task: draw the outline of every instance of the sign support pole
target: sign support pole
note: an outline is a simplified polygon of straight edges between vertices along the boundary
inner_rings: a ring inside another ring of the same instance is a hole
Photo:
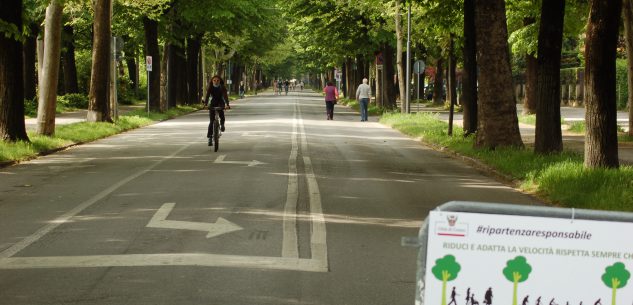
[[[150,115],[150,88],[151,82],[150,78],[152,69],[152,56],[146,56],[146,61],[147,81],[147,110],[148,118]]]

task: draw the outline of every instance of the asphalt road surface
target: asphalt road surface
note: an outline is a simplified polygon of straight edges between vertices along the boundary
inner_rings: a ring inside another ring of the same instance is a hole
[[[333,121],[325,121],[325,107],[320,95],[292,92],[287,96],[260,96],[233,102],[234,109],[227,112],[227,122],[218,153],[206,144],[207,111],[203,111],[80,146],[0,170],[0,304],[216,304],[220,305],[283,304],[381,305],[414,304],[417,249],[401,246],[401,237],[416,235],[429,210],[451,200],[481,201],[520,204],[540,204],[533,199],[482,175],[478,171],[375,122],[360,122],[360,117],[349,109],[337,105]]]

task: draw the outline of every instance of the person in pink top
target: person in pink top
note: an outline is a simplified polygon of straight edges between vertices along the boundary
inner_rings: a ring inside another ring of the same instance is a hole
[[[323,91],[325,94],[326,112],[327,116],[327,120],[333,120],[334,105],[335,105],[339,97],[339,94],[337,88],[335,87],[331,81],[329,81]]]

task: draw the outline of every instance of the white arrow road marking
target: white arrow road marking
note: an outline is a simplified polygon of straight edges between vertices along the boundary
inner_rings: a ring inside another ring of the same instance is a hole
[[[243,228],[223,218],[219,217],[215,223],[190,222],[182,221],[166,220],[167,216],[171,213],[176,203],[165,203],[155,214],[147,225],[147,227],[157,228],[176,229],[191,230],[208,232],[206,238],[214,237],[223,234],[235,231],[242,230]]]
[[[226,155],[221,155],[219,156],[218,156],[214,162],[214,163],[225,164],[235,164],[246,165],[250,167],[259,165],[266,164],[266,163],[255,160],[249,161],[224,161]]]

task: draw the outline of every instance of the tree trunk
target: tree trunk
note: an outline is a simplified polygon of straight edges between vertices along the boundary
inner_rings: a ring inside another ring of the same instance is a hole
[[[477,0],[475,14],[479,76],[478,107],[479,122],[475,146],[482,148],[494,149],[498,147],[509,146],[522,147],[523,145],[519,131],[515,97],[513,91],[509,52],[507,41],[508,37],[505,12],[505,0]]]
[[[628,93],[629,91],[628,98],[629,116],[628,129],[628,135],[633,137],[633,30],[632,26],[633,18],[633,8],[630,0],[623,0],[623,14],[625,34],[627,58],[627,67]]]
[[[536,113],[537,85],[537,60],[534,54],[525,54],[526,63],[525,82],[525,94],[523,104],[523,114],[527,115]],[[523,25],[526,27],[536,22],[535,17],[529,17],[523,19]]]
[[[523,114],[527,115],[536,113],[537,95],[538,86],[537,82],[538,76],[537,70],[538,62],[536,57],[532,54],[526,54],[526,61],[525,86],[525,97],[523,103]]]
[[[376,69],[375,94],[375,99],[377,108],[384,108],[383,99],[383,94],[384,88],[383,84],[384,80],[384,65],[380,64],[381,65],[377,64],[375,65]]]
[[[76,59],[75,61],[74,31],[72,26],[64,26],[63,28],[64,38],[63,36],[64,51],[63,55],[64,87],[65,93],[78,93],[79,91],[77,74]]]
[[[168,87],[168,70],[169,48],[169,44],[166,43],[163,48],[163,55],[161,59],[161,67],[159,75],[159,106],[158,110],[162,112],[169,110],[168,99]]]
[[[94,24],[93,28],[94,36],[93,41],[92,60],[91,79],[89,95],[89,106],[88,110],[87,121],[92,122],[111,122],[109,103],[110,69],[111,31],[110,8],[111,10],[110,0],[94,0]]]
[[[150,111],[161,111],[161,80],[162,66],[158,42],[158,22],[145,17],[144,16],[143,21],[145,37],[145,56],[152,56],[152,70],[149,74],[148,84],[149,88],[149,94],[148,98],[149,104]]]
[[[433,95],[433,104],[439,105],[443,103],[444,87],[443,89],[444,83],[444,63],[443,65],[444,60],[443,58],[439,58],[436,63],[436,70],[434,82]]]
[[[405,73],[403,67],[403,60],[402,56],[403,50],[403,34],[401,13],[400,0],[395,0],[395,20],[396,42],[396,56],[397,76],[397,80],[399,92],[399,97],[401,104],[401,112],[406,113],[407,111],[405,103],[406,103],[405,80]]]
[[[180,45],[176,46],[176,52],[175,56],[176,64],[176,102],[177,105],[183,105],[187,104],[188,93],[187,82],[187,67],[186,52],[185,43],[183,39]]]
[[[354,80],[352,88],[352,90],[350,90],[350,98],[353,97],[355,98],[357,86],[362,83],[362,79],[365,78],[370,79],[370,75],[366,75],[367,69],[367,63],[361,55],[357,55],[356,58],[356,70],[354,70],[355,74],[354,76]],[[370,84],[369,81],[368,84]]]
[[[129,77],[131,82],[131,88],[135,93],[138,89],[138,66],[136,60],[137,56],[137,52],[136,45],[132,45],[132,43],[129,38],[125,40],[126,44],[126,49],[125,60],[128,72]]]
[[[195,35],[195,36],[187,40],[187,71],[188,93],[187,104],[195,104],[200,103],[201,97],[199,96],[198,83],[198,72],[199,56],[201,47],[201,43],[202,35]]]
[[[24,99],[28,100],[32,100],[36,97],[37,83],[36,55],[37,43],[37,37],[39,30],[38,25],[33,23],[29,26],[30,30],[30,35],[26,39],[23,46],[23,63],[24,93]]]
[[[177,89],[178,81],[177,83],[178,72],[176,54],[176,48],[171,42],[167,47],[168,52],[167,67],[167,102],[168,108],[173,108],[177,106]]]
[[[562,44],[565,8],[565,0],[550,0],[542,3],[541,18],[538,41],[538,68],[536,112],[536,120],[535,143],[534,152],[544,154],[562,151],[563,147],[561,127],[560,98],[560,73]]]
[[[353,89],[354,85],[354,70],[353,72],[354,63],[352,57],[347,57],[345,62],[345,66],[343,71],[344,75],[344,79],[345,97],[351,99],[355,99],[355,94],[351,93]]]
[[[0,140],[7,141],[29,141],[26,131],[24,121],[24,89],[22,81],[23,79],[23,61],[22,44],[16,39],[7,37],[3,32],[0,36]],[[18,31],[22,33],[22,0],[3,0],[0,6],[0,20],[16,26]]]
[[[456,80],[456,67],[457,61],[454,55],[454,39],[452,34],[451,36],[449,46],[449,61],[448,66],[449,70],[448,77],[448,89],[450,105],[449,118],[449,122],[448,135],[452,135],[453,125],[454,106],[455,106],[457,98],[456,87],[457,87]]]
[[[463,112],[463,127],[465,136],[473,134],[477,131],[477,71],[476,52],[475,15],[475,0],[464,0],[464,43],[463,50],[464,66],[462,74],[462,82],[463,86],[462,90]]]
[[[395,88],[394,77],[395,74],[393,60],[394,54],[393,47],[385,42],[383,51],[384,69],[383,75],[384,79],[383,84],[383,106],[387,109],[396,109],[397,105],[396,100],[397,89]]]
[[[619,31],[618,32],[622,4],[622,0],[590,0],[590,14],[586,32],[585,53],[586,64],[585,69],[585,102],[586,112],[585,119],[586,123],[585,146],[585,167],[592,168],[600,167],[619,168],[617,133],[616,90],[616,49]]]
[[[62,12],[63,8],[59,0],[52,0],[46,10],[45,25],[45,36],[42,72],[40,80],[38,105],[37,130],[38,134],[50,136],[54,135],[55,125],[55,115],[57,92],[60,64],[61,44]]]

